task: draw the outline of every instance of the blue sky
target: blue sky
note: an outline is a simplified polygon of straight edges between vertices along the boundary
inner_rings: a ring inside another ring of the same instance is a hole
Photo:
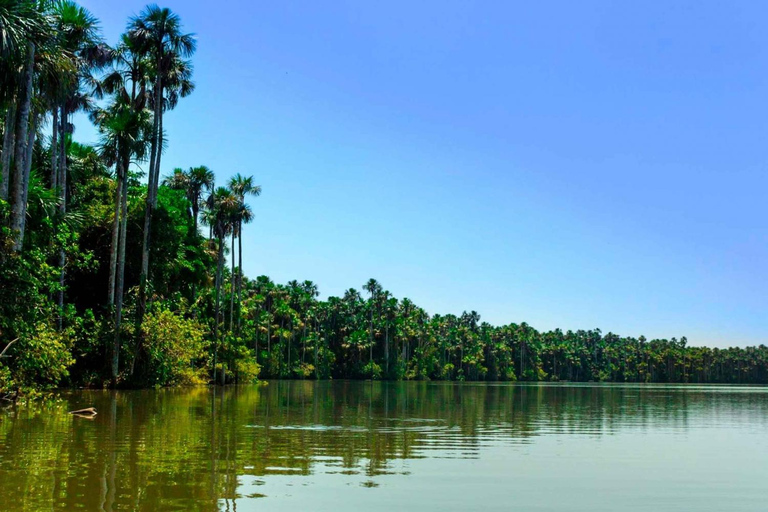
[[[525,321],[539,329],[599,328],[621,334],[652,337],[688,336],[690,344],[739,345],[768,343],[768,205],[768,33],[764,29],[768,6],[765,2],[675,1],[624,2],[566,1],[517,2],[389,1],[208,2],[187,0],[166,2],[198,37],[199,50],[194,59],[197,91],[165,118],[170,140],[162,170],[207,164],[223,181],[234,173],[253,174],[264,194],[251,202],[257,218],[245,233],[246,273],[252,276],[266,274],[278,281],[312,279],[324,295],[337,295],[374,277],[399,298],[407,296],[434,314],[476,309],[486,321],[496,324]],[[144,4],[114,0],[80,0],[101,19],[105,35],[112,42]],[[94,130],[79,120],[77,138],[95,141]]]

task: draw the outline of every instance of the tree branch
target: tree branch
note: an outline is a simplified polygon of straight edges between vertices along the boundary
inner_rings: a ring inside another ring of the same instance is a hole
[[[18,338],[16,338],[7,344],[7,345],[0,354],[0,358],[6,357],[10,357],[9,356],[5,356],[5,354],[12,345],[20,339]]]

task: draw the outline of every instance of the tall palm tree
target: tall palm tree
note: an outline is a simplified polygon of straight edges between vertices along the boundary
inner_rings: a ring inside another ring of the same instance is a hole
[[[235,295],[237,295],[238,312],[239,311],[241,302],[242,270],[242,240],[241,231],[243,225],[252,222],[253,218],[253,213],[251,207],[238,196],[238,204],[233,214],[232,224],[231,263],[232,268],[231,275],[230,319],[229,328],[231,332],[233,328],[233,316],[235,300]],[[235,264],[235,237],[238,241],[240,254],[239,264],[236,273]],[[240,324],[240,316],[238,313],[238,328]]]
[[[0,102],[6,106],[6,116],[0,179],[0,198],[11,201],[10,225],[14,238],[13,250],[20,253],[23,243],[26,217],[27,195],[32,151],[36,134],[37,113],[34,89],[36,78],[36,58],[40,49],[53,34],[42,6],[36,2],[19,0],[7,0],[0,3],[0,90]],[[10,169],[13,162],[13,177]]]
[[[110,51],[101,38],[99,22],[89,11],[71,0],[61,0],[53,4],[53,13],[54,25],[57,36],[56,43],[62,50],[65,57],[61,63],[58,79],[60,86],[57,102],[59,111],[57,133],[59,144],[51,149],[58,157],[57,165],[59,173],[57,180],[62,200],[62,214],[66,212],[66,194],[67,163],[66,152],[67,136],[72,133],[74,128],[70,122],[70,116],[79,110],[90,112],[93,107],[91,92],[98,88],[93,72],[106,66],[110,60]]]
[[[200,207],[202,203],[203,192],[210,192],[214,186],[214,173],[207,166],[199,166],[188,169],[189,186],[188,191],[188,198],[192,205],[192,211],[194,223],[195,234],[198,235],[198,224]]]
[[[60,73],[64,91],[58,105],[60,112],[58,117],[59,125],[58,131],[59,147],[52,147],[52,152],[58,156],[57,168],[58,172],[57,183],[59,191],[59,214],[62,219],[66,216],[67,202],[67,141],[74,128],[70,121],[70,116],[78,110],[92,110],[92,100],[83,90],[87,87],[92,89],[96,81],[92,75],[93,71],[102,67],[108,63],[108,49],[103,45],[99,29],[98,20],[87,10],[70,0],[62,0],[54,4],[53,11],[58,38],[57,42],[69,57],[69,66]],[[60,279],[58,297],[59,310],[63,312],[66,254],[63,246],[59,251]],[[59,328],[62,323],[60,315]]]
[[[109,165],[114,165],[116,170],[115,214],[110,255],[109,305],[114,307],[114,323],[115,331],[112,358],[112,377],[114,383],[118,376],[124,281],[127,228],[128,173],[131,161],[145,161],[152,126],[151,113],[147,108],[149,102],[148,91],[151,86],[150,63],[139,47],[124,33],[118,45],[109,51],[110,69],[98,84],[101,92],[112,96],[112,101],[108,109],[98,109],[92,118],[102,134],[101,143],[102,154]]]
[[[238,306],[241,302],[242,284],[242,229],[243,225],[252,222],[253,218],[252,211],[245,202],[246,195],[256,197],[260,196],[262,190],[260,185],[254,185],[252,176],[245,177],[238,173],[230,179],[229,187],[232,192],[237,198],[241,205],[235,215],[232,237],[232,279],[235,280],[234,239],[236,236],[238,240],[238,268],[236,282],[237,292],[236,290]],[[232,311],[234,308],[234,297],[235,291],[233,285],[233,291],[230,309],[230,330],[232,327]],[[238,326],[240,320],[238,317]]]
[[[31,90],[35,55],[40,45],[49,39],[53,32],[50,22],[40,4],[31,0],[0,0],[0,108],[5,109],[5,120],[2,153],[0,157],[0,199],[9,200],[12,161],[15,154],[25,155],[21,162],[17,162],[16,172],[22,171],[28,145],[27,131],[32,100]],[[19,213],[17,209],[14,219],[19,222]],[[17,111],[27,112],[27,116],[18,115]]]
[[[126,102],[124,96],[119,95],[107,109],[100,110],[93,117],[101,133],[101,154],[107,164],[116,166],[115,214],[110,255],[109,304],[115,308],[115,331],[112,356],[112,379],[115,384],[118,376],[124,282],[125,254],[126,254],[128,185],[127,177],[131,158],[142,160],[146,152],[146,147],[151,126],[150,121],[150,112],[146,110],[134,111],[130,103]]]
[[[216,382],[217,368],[217,359],[219,343],[219,326],[221,315],[221,288],[223,279],[224,261],[224,239],[232,233],[234,215],[240,204],[236,196],[228,188],[218,187],[211,195],[208,206],[203,217],[204,222],[212,228],[217,244],[218,259],[215,280],[214,330],[214,382]]]
[[[126,181],[128,168],[132,157],[143,161],[146,151],[147,123],[152,114],[147,110],[147,89],[149,82],[148,63],[124,34],[116,48],[110,50],[111,69],[99,83],[99,87],[102,93],[112,95],[112,103],[108,109],[98,109],[91,117],[102,133],[102,150],[108,162],[115,165],[117,178],[116,196],[119,197],[120,191],[127,190]],[[116,212],[113,233],[110,267],[109,304],[113,306],[118,261],[117,252],[119,233],[117,221],[120,216],[118,208],[119,202],[116,197]]]
[[[140,286],[140,298],[136,326],[140,326],[145,308],[146,294],[146,284],[149,268],[149,252],[152,214],[156,206],[159,177],[159,162],[162,149],[162,120],[164,104],[164,90],[174,79],[169,83],[167,74],[178,75],[177,71],[173,71],[178,65],[179,59],[189,57],[196,51],[196,41],[193,34],[183,34],[180,17],[169,9],[152,4],[146,7],[140,14],[129,21],[128,38],[139,48],[153,60],[154,86],[152,97],[152,103],[154,110],[154,122],[151,140],[150,159],[142,251],[142,260]]]
[[[28,134],[29,121],[33,97],[34,61],[36,46],[34,42],[28,40],[22,83],[19,93],[19,103],[16,120],[17,124],[16,133],[11,219],[11,228],[14,234],[14,242],[13,249],[16,253],[21,251],[24,235],[24,220],[26,216],[25,189],[28,182],[28,176],[25,177],[27,149],[29,143]]]
[[[373,360],[374,333],[373,322],[373,311],[378,301],[383,289],[376,279],[370,278],[363,286],[364,290],[370,293],[369,312],[369,360]]]

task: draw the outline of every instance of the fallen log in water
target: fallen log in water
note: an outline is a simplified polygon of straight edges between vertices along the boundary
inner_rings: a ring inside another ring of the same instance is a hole
[[[72,411],[69,412],[69,414],[83,416],[93,416],[97,414],[97,410],[93,407]]]

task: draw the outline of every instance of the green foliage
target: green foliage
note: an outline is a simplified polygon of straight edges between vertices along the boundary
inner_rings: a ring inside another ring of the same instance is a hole
[[[146,314],[142,327],[148,360],[144,368],[144,376],[146,384],[156,386],[189,385],[201,384],[207,382],[206,353],[205,329],[198,321],[184,318],[167,309]]]
[[[235,359],[234,368],[237,382],[246,384],[255,382],[257,379],[260,372],[260,366],[255,361],[252,353],[245,351],[239,355],[241,356]]]
[[[10,368],[1,364],[0,365],[0,393],[5,393],[14,390],[16,387],[13,377],[12,377]]]
[[[30,335],[20,338],[18,342],[13,345],[11,356],[13,360],[11,367],[12,380],[17,387],[54,387],[60,384],[69,374],[68,369],[74,362],[71,352],[73,331],[69,329],[60,332],[43,322],[39,322]]]
[[[373,361],[368,361],[370,362],[366,363],[362,369],[362,374],[367,378],[375,380],[379,380],[383,374],[381,367]]]

